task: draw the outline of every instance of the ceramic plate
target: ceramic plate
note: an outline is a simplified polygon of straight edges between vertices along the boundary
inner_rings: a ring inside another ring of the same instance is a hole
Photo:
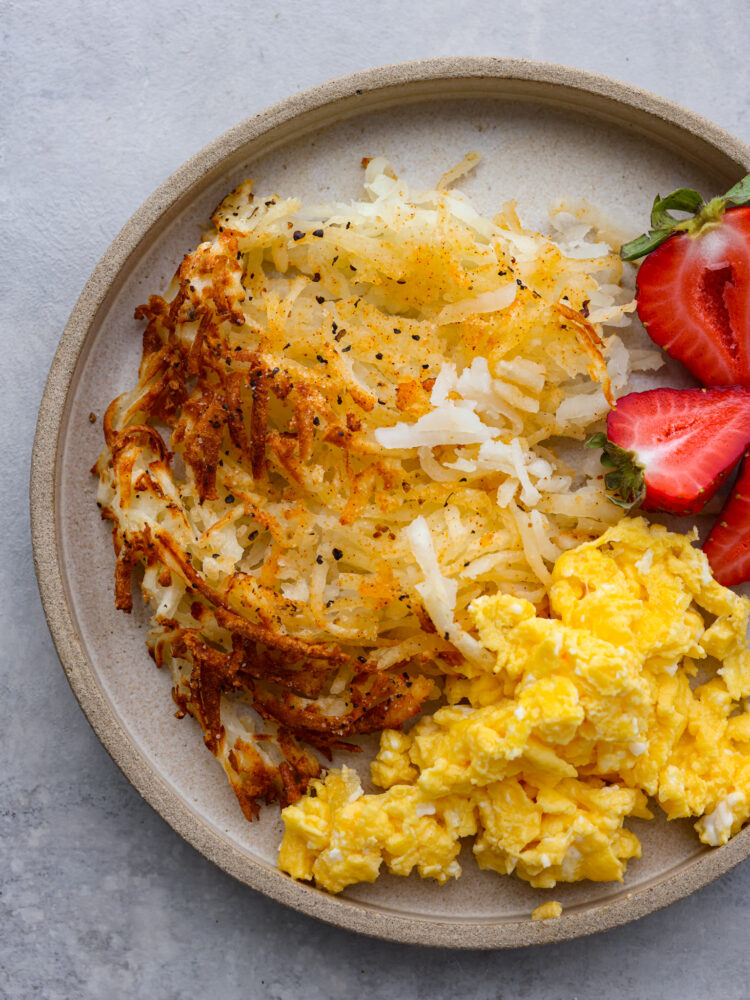
[[[599,76],[547,64],[487,59],[449,59],[386,67],[324,84],[249,118],[196,155],[157,190],[126,225],[95,269],[68,323],[52,367],[40,413],[32,470],[32,519],[37,572],[49,624],[70,683],[99,738],[140,793],[187,841],[237,879],[291,906],[337,925],[393,940],[453,947],[506,947],[570,938],[626,922],[682,897],[717,877],[750,853],[750,828],[720,849],[702,848],[689,822],[632,823],[643,844],[643,858],[629,863],[625,884],[579,883],[542,893],[515,879],[478,871],[467,847],[462,878],[441,888],[431,881],[383,876],[373,886],[355,886],[337,898],[287,878],[274,867],[282,829],[277,806],[264,809],[259,823],[246,823],[217,761],[205,750],[197,723],[174,719],[168,676],[155,669],[144,645],[147,618],[143,608],[129,616],[115,611],[112,592],[113,558],[110,530],[99,519],[90,467],[101,447],[101,417],[109,401],[133,382],[140,353],[142,325],[133,319],[134,308],[152,292],[164,290],[183,254],[196,245],[202,228],[219,199],[247,175],[256,180],[256,190],[305,195],[317,201],[355,198],[362,187],[361,157],[386,154],[404,177],[426,187],[471,149],[482,153],[482,165],[460,185],[486,215],[513,197],[526,224],[543,225],[547,205],[558,195],[589,199],[630,232],[641,231],[654,194],[687,185],[711,194],[725,190],[750,169],[750,150],[714,125],[660,98]],[[549,897],[563,902],[563,917],[549,922],[530,922],[531,909]]]

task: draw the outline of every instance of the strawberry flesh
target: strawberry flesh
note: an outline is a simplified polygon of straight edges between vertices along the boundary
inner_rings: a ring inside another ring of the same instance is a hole
[[[663,388],[641,393],[632,393],[620,399],[607,418],[607,439],[633,456],[634,464],[642,470],[645,492],[641,507],[682,515],[698,513],[717,490],[750,445],[750,389],[739,387],[701,389],[677,389]]]
[[[695,235],[677,231],[645,258],[638,273],[636,294],[638,314],[652,340],[680,362],[705,385],[717,386],[738,385],[750,386],[750,206],[727,209],[716,225],[707,227]]]
[[[703,547],[717,581],[725,586],[731,586],[750,581],[750,460],[746,457],[741,467],[737,481],[728,500],[718,517]]]

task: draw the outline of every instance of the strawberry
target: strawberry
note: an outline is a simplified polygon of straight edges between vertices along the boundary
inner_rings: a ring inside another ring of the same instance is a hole
[[[698,193],[689,189],[680,189],[662,200],[658,195],[651,213],[652,231],[622,246],[621,255],[624,260],[634,260],[648,253],[638,272],[636,294],[638,315],[652,340],[680,362],[705,385],[750,385],[750,207],[728,207],[729,203],[740,206],[750,204],[750,178],[750,174],[720,198],[715,198],[706,204]],[[679,221],[670,213],[669,208],[692,213],[691,217]]]
[[[587,447],[603,448],[602,464],[612,470],[605,475],[605,484],[614,503],[627,508],[640,504],[646,510],[658,510],[680,515],[698,513],[715,493],[750,445],[750,389],[741,387],[690,389],[662,388],[623,396],[607,416],[607,434],[596,434],[585,443]]]
[[[750,459],[746,455],[740,468],[740,472],[731,494],[719,515],[703,547],[712,569],[715,579],[726,587],[750,581]]]

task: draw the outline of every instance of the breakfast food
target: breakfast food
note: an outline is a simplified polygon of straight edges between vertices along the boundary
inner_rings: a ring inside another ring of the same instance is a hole
[[[716,579],[727,587],[750,581],[750,462],[746,456],[741,467],[736,481],[705,542],[703,547]]]
[[[750,200],[750,179],[749,175],[723,196],[705,203],[698,193],[689,189],[679,189],[664,199],[657,196],[651,212],[651,232],[623,246],[622,259],[631,260],[647,255],[638,272],[636,295],[638,315],[653,340],[679,361],[706,386],[750,385],[750,207],[745,207]],[[671,215],[669,209],[692,213],[687,219],[679,221]]]
[[[638,314],[653,341],[679,360],[706,386],[750,386],[750,187],[750,175],[745,176],[724,195],[706,202],[694,189],[679,189],[663,199],[656,196],[651,215],[652,230],[621,247],[621,257],[627,261],[646,257],[638,272],[636,295]],[[747,458],[734,493],[721,511],[704,547],[717,580],[731,586],[750,581],[750,508],[745,499],[747,487]],[[668,210],[672,209],[688,213],[688,217],[678,221]],[[608,454],[606,461],[622,466],[621,456]],[[719,464],[730,456],[720,449]]]
[[[154,295],[136,313],[147,321],[138,384],[111,403],[104,420],[106,446],[96,465],[102,514],[113,521],[117,607],[130,610],[132,569],[142,567],[141,590],[154,611],[148,644],[158,665],[171,669],[178,712],[196,717],[250,819],[263,801],[293,802],[321,770],[321,761],[359,735],[401,725],[440,692],[441,678],[459,661],[490,663],[490,655],[470,632],[469,602],[482,593],[506,592],[543,604],[551,563],[567,548],[600,533],[619,516],[592,475],[576,473],[545,442],[552,436],[579,442],[622,390],[632,368],[659,367],[653,350],[626,347],[614,331],[604,338],[602,324],[620,324],[633,306],[617,284],[623,265],[607,243],[585,239],[591,225],[560,209],[555,213],[557,240],[523,229],[510,203],[491,221],[446,186],[477,160],[470,156],[433,190],[410,191],[381,157],[366,164],[366,201],[318,208],[275,195],[255,196],[246,181],[218,206],[205,241],[185,257],[165,297]]]
[[[622,880],[628,858],[641,856],[638,838],[622,824],[628,816],[651,818],[646,796],[654,798],[670,819],[693,816],[702,842],[722,845],[750,817],[750,714],[744,700],[750,693],[750,654],[746,639],[750,602],[713,581],[705,554],[691,545],[692,539],[638,519],[624,519],[601,536],[558,557],[551,576],[549,617],[541,617],[530,603],[505,594],[479,597],[469,606],[482,642],[495,655],[492,665],[458,664],[444,686],[448,705],[420,719],[407,733],[385,732],[370,776],[385,792],[366,796],[353,770],[333,771],[299,802],[282,811],[286,831],[278,860],[282,869],[336,893],[352,882],[375,880],[383,864],[392,874],[407,875],[412,869],[443,882],[462,873],[457,858],[463,837],[474,837],[473,852],[479,867],[520,877],[536,887],[550,888],[560,882]],[[701,684],[690,684],[701,670]]]
[[[534,908],[531,915],[531,920],[543,920],[554,919],[560,917],[562,913],[562,904],[558,901],[547,901]]]
[[[365,201],[318,206],[277,195],[257,196],[246,180],[219,205],[201,244],[185,256],[165,296],[153,295],[135,314],[146,322],[138,382],[111,403],[104,420],[105,447],[96,464],[102,515],[113,522],[116,607],[130,611],[134,570],[153,615],[147,644],[158,666],[169,668],[178,715],[195,717],[250,821],[264,802],[280,801],[285,827],[279,867],[334,892],[388,870],[445,880],[459,874],[460,839],[472,836],[479,865],[549,887],[560,881],[619,879],[641,846],[622,821],[649,814],[645,798],[652,795],[671,816],[696,816],[705,843],[722,843],[750,813],[744,758],[750,734],[740,702],[750,691],[744,634],[749,605],[713,580],[705,556],[685,537],[627,518],[603,487],[598,460],[582,444],[609,413],[609,439],[596,439],[620,474],[629,451],[638,459],[631,501],[649,497],[668,509],[692,510],[717,489],[748,443],[745,389],[708,390],[686,409],[665,391],[624,396],[632,372],[658,370],[663,358],[637,330],[619,336],[634,308],[614,239],[591,206],[560,203],[552,210],[550,236],[523,227],[511,202],[486,219],[452,185],[478,162],[473,153],[427,191],[408,188],[382,157],[365,161]],[[382,733],[371,777],[382,792],[366,795],[356,772],[345,764],[323,771],[335,752],[359,752],[358,736]],[[717,670],[694,691],[688,678],[713,657]],[[706,744],[717,752],[698,768],[687,763]],[[672,494],[656,483],[660,465],[674,479]]]
[[[603,449],[602,464],[612,470],[605,475],[605,485],[612,500],[626,509],[638,505],[643,509],[685,515],[700,512],[737,465],[750,443],[750,390],[740,387],[704,389],[679,389],[662,388],[623,396],[607,417],[607,432],[592,436],[586,445]]]

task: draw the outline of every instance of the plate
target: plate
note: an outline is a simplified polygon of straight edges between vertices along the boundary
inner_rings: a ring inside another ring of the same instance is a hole
[[[655,192],[688,185],[709,193],[726,190],[750,169],[750,149],[708,121],[658,97],[607,78],[554,65],[515,60],[443,59],[380,68],[329,82],[283,101],[233,128],[187,162],[151,196],[124,227],[93,272],[63,333],[42,400],[32,462],[32,527],[37,574],[50,629],[73,690],[99,738],[137,790],[179,834],[228,873],[277,900],[333,924],[391,940],[460,948],[510,947],[570,938],[622,924],[678,899],[713,880],[750,854],[750,828],[719,849],[703,848],[688,821],[631,824],[643,842],[643,859],[630,862],[624,884],[580,883],[545,892],[476,868],[467,848],[463,878],[441,888],[431,881],[383,876],[373,885],[354,886],[337,898],[288,878],[274,867],[282,829],[277,807],[265,808],[259,823],[246,823],[219,765],[204,748],[197,724],[173,718],[169,678],[154,668],[144,646],[147,617],[142,607],[129,616],[115,611],[112,593],[113,559],[110,532],[98,517],[90,468],[101,447],[101,417],[109,401],[131,384],[140,354],[142,325],[133,319],[134,307],[165,288],[183,254],[194,247],[214,205],[242,178],[253,176],[257,190],[307,195],[321,201],[356,197],[362,184],[361,157],[386,154],[400,173],[417,184],[431,184],[470,149],[482,152],[482,165],[460,185],[486,215],[513,197],[527,225],[542,224],[547,204],[558,195],[589,199],[631,232],[641,230]],[[557,921],[531,922],[531,909],[549,897],[561,900],[565,911]]]

